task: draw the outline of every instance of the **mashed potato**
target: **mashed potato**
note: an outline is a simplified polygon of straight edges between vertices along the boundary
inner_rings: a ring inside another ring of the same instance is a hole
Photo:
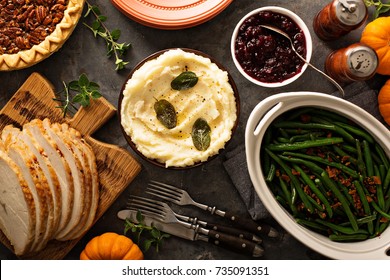
[[[121,123],[125,131],[129,135],[139,151],[148,158],[164,163],[166,167],[181,167],[190,166],[198,162],[206,161],[210,157],[218,153],[220,149],[224,148],[225,144],[231,137],[232,131],[237,117],[235,96],[232,88],[228,80],[228,74],[207,58],[179,49],[167,51],[155,59],[149,61],[136,70],[125,86],[121,108]],[[200,151],[195,148],[191,135],[193,124],[199,118],[205,119],[211,128],[211,144],[205,151]],[[166,128],[157,118],[154,109],[155,102],[162,99],[166,99],[174,106],[177,116],[177,126],[171,129]],[[171,89],[171,81],[185,71],[192,71],[198,76],[198,82],[194,87],[181,91]]]

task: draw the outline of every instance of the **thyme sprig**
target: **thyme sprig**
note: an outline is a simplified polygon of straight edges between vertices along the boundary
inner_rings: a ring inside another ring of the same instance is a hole
[[[364,0],[366,6],[368,7],[373,6],[375,7],[375,11],[373,15],[374,20],[375,19],[380,16],[380,14],[386,13],[386,12],[390,11],[390,3],[384,3],[380,0]]]
[[[127,51],[131,47],[131,43],[117,43],[121,35],[121,31],[119,29],[115,29],[111,31],[108,29],[104,22],[107,20],[107,17],[103,15],[97,5],[92,5],[86,0],[87,10],[83,18],[87,18],[91,13],[95,18],[91,25],[86,24],[88,23],[83,22],[84,25],[92,31],[95,38],[99,36],[105,40],[107,48],[107,56],[111,57],[114,53],[115,59],[116,70],[120,70],[124,68],[129,62],[123,60],[122,57]]]
[[[86,107],[90,105],[90,99],[99,99],[102,95],[100,92],[100,86],[96,83],[89,80],[86,74],[82,73],[79,77],[79,79],[66,83],[63,80],[64,89],[56,94],[57,97],[52,99],[61,103],[61,105],[55,107],[60,108],[63,112],[64,117],[70,112],[75,112],[79,108],[75,105],[78,104],[81,106]]]
[[[163,243],[163,239],[171,237],[166,233],[162,232],[152,225],[150,226],[146,225],[144,221],[144,217],[139,210],[137,213],[136,218],[138,223],[133,222],[128,219],[125,220],[125,227],[124,232],[125,236],[129,229],[132,233],[136,234],[137,238],[136,243],[139,244],[141,243],[141,235],[144,235],[145,239],[143,243],[144,251],[148,251],[153,245],[158,253]]]

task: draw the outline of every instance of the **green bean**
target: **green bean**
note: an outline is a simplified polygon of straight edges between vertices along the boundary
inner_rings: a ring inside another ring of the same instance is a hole
[[[336,143],[340,143],[343,142],[343,138],[338,137],[334,137],[332,138],[327,138],[315,140],[311,140],[299,142],[292,143],[272,144],[267,145],[267,148],[272,151],[285,151],[298,150],[313,147],[321,147],[327,145],[332,145]]]
[[[341,204],[351,224],[352,228],[356,231],[358,230],[358,226],[356,221],[356,217],[353,214],[350,208],[349,208],[347,200],[337,187],[335,183],[332,179],[330,179],[326,171],[325,171],[321,173],[321,177],[324,181],[324,182],[328,188],[329,187]]]
[[[315,223],[316,222],[323,225],[328,227],[330,229],[341,233],[348,234],[355,234],[360,233],[364,234],[368,233],[368,232],[362,229],[355,229],[350,227],[342,226],[336,224],[323,220],[319,219],[315,219]]]
[[[290,140],[286,138],[282,137],[277,137],[276,139],[278,143],[290,143]]]
[[[310,228],[318,230],[323,232],[327,232],[328,228],[322,225],[315,222],[303,219],[296,219],[296,221],[297,223]]]
[[[314,138],[318,138],[319,136],[323,136],[324,134],[324,132],[312,132],[308,133],[299,135],[295,135],[293,136],[289,139],[290,143],[293,143],[298,141],[311,140],[314,136]]]
[[[298,128],[296,129],[291,129],[285,128],[287,129],[284,129],[288,134],[293,135],[298,135],[307,134],[311,132],[310,130],[306,130]]]
[[[328,120],[318,117],[312,117],[312,121],[319,123],[330,125],[333,125],[334,127],[333,131],[337,133],[344,138],[347,142],[352,143],[356,142],[355,141],[355,137],[354,137],[344,129],[341,127],[335,124],[335,122],[330,121],[332,120]]]
[[[364,164],[363,155],[361,149],[360,141],[357,139],[356,140],[357,159],[357,163],[359,172],[365,177],[367,176],[365,162]]]
[[[333,212],[331,206],[326,198],[317,187],[313,181],[310,178],[297,164],[293,164],[293,168],[300,173],[300,175],[303,180],[309,187],[318,198],[323,204],[327,213],[330,218],[333,216]]]
[[[286,129],[280,128],[279,127],[279,131],[282,137],[289,139],[290,137],[290,135],[284,130]]]
[[[299,129],[319,129],[323,130],[334,131],[335,129],[334,125],[330,125],[317,123],[303,123],[295,121],[280,121],[282,122],[275,123],[274,126],[278,128],[284,128],[289,129],[294,128]]]
[[[384,181],[386,176],[387,171],[385,165],[383,164],[382,163],[379,167],[379,172],[382,184],[383,184]]]
[[[330,166],[335,167],[341,170],[354,178],[357,178],[358,176],[357,172],[354,170],[340,163],[330,161],[317,156],[308,155],[300,153],[288,152],[284,152],[283,155],[292,156],[302,158],[309,160],[315,161],[327,165],[325,166]]]
[[[381,176],[378,168],[375,164],[374,167],[374,175],[378,178],[379,178],[380,183],[378,184],[376,184],[376,192],[378,204],[381,209],[384,209],[385,205],[384,195],[383,190]]]
[[[343,193],[348,202],[348,205],[354,207],[354,202],[352,196],[350,195],[347,187],[343,185],[342,184],[340,181],[336,181],[336,183],[338,187]]]
[[[365,131],[355,126],[351,125],[348,124],[344,122],[340,122],[336,121],[335,124],[339,126],[357,136],[359,136],[366,140],[367,141],[372,144],[374,144],[375,141],[373,137]]]
[[[371,209],[365,193],[362,186],[359,181],[355,180],[353,183],[356,189],[363,207],[363,209],[366,215],[371,215]],[[368,225],[367,225],[369,233],[372,234],[373,234],[374,228],[373,229],[373,224],[372,222],[368,222]]]
[[[371,201],[370,203],[371,203],[374,209],[384,217],[388,219],[390,219],[390,214],[387,213],[383,211],[375,201]]]
[[[371,155],[371,151],[369,147],[368,142],[365,140],[364,139],[362,143],[363,145],[363,155],[365,163],[366,168],[367,176],[370,177],[374,176],[374,169]]]
[[[285,172],[290,178],[292,182],[292,185],[296,190],[298,194],[306,208],[307,208],[308,212],[313,213],[313,207],[309,201],[306,197],[303,191],[297,178],[293,175],[291,170],[290,167],[285,164],[278,156],[273,153],[267,148],[265,148],[266,151],[274,161],[282,167],[282,168]]]
[[[269,171],[267,176],[266,179],[267,182],[271,182],[273,179],[275,175],[276,171],[276,169],[275,164],[271,163]]]
[[[390,184],[390,170],[389,168],[385,177],[384,176],[383,186],[383,190],[386,194],[387,190],[390,190],[389,186]]]
[[[368,223],[373,221],[376,220],[377,216],[376,214],[372,215],[366,216],[365,217],[357,219],[358,226],[359,225],[360,225]],[[343,226],[347,226],[351,224],[349,222],[345,222],[338,225]]]
[[[316,108],[317,109],[312,109],[312,113],[318,115],[325,117],[328,119],[335,121],[343,122],[344,123],[348,123],[349,121],[350,120],[338,114],[336,114],[332,112],[327,111]]]
[[[336,153],[340,156],[346,158],[344,157],[348,157],[348,159],[352,164],[356,165],[357,162],[356,158],[353,157],[348,154],[336,145],[333,145],[332,147]]]
[[[283,159],[285,161],[299,164],[303,164],[304,165],[314,172],[314,173],[321,174],[321,172],[325,169],[323,169],[314,163],[303,159],[297,158],[288,157],[281,155],[279,155],[279,158]]]
[[[365,240],[369,237],[368,234],[361,234],[345,235],[341,235],[331,234],[333,235],[329,235],[329,239],[336,242],[345,241],[360,241]]]
[[[286,185],[285,180],[284,182],[280,176],[279,179],[280,186],[284,195],[285,195],[287,203],[291,210],[294,215],[298,214],[297,213],[297,210],[291,193],[288,189],[287,184]]]
[[[386,169],[389,169],[390,168],[390,164],[389,160],[381,146],[377,143],[375,143],[375,149],[377,153],[381,159],[383,164],[385,165]]]

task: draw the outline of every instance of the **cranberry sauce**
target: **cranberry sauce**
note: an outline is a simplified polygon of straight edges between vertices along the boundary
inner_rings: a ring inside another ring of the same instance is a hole
[[[301,71],[304,62],[296,55],[292,49],[288,39],[272,31],[258,26],[261,24],[268,24],[279,28],[287,33],[292,40],[295,48],[301,56],[306,57],[306,40],[303,32],[297,24],[289,17],[272,11],[262,11],[257,14],[251,16],[246,19],[240,27],[238,33],[235,43],[235,54],[236,58],[245,72],[253,78],[261,82],[270,83],[281,82],[292,77]]]

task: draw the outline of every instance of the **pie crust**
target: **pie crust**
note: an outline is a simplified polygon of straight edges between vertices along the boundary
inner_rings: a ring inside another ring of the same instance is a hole
[[[69,0],[67,8],[64,12],[64,16],[60,22],[56,24],[54,31],[45,38],[40,44],[32,46],[30,49],[20,51],[14,54],[0,54],[0,71],[8,71],[21,69],[29,67],[45,59],[53,53],[59,50],[72,33],[80,18],[82,13],[85,0]]]

